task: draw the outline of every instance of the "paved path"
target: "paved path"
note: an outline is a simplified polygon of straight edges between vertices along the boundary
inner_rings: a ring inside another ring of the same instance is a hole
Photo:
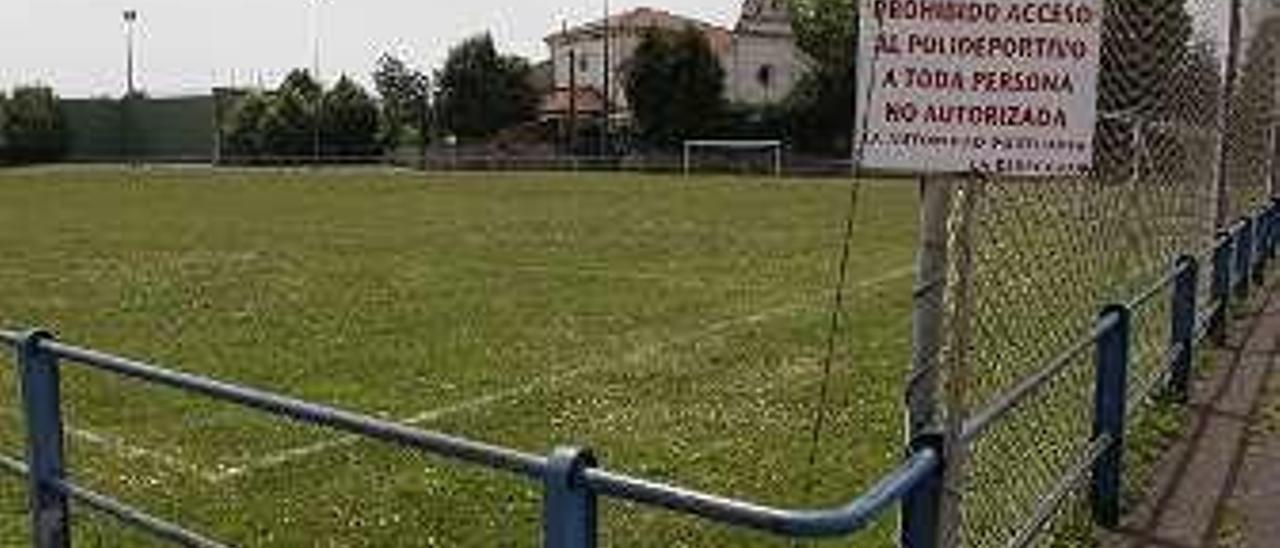
[[[1233,336],[1226,349],[1215,351],[1219,367],[1207,378],[1197,383],[1192,398],[1187,435],[1173,445],[1158,467],[1146,501],[1129,516],[1118,533],[1105,535],[1103,546],[1110,548],[1139,548],[1280,547],[1280,374],[1280,304],[1280,292],[1273,291],[1269,297],[1254,306],[1255,310],[1233,323]]]

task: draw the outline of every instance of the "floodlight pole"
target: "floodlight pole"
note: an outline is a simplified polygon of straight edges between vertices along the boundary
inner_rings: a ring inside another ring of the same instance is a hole
[[[315,112],[313,123],[313,164],[318,166],[321,158],[322,131],[324,100],[324,87],[321,75],[321,56],[322,12],[323,0],[314,0],[315,11],[314,16],[313,57],[312,70],[318,90],[313,106]]]
[[[135,92],[134,65],[134,55],[135,25],[137,18],[137,11],[131,9],[123,12],[123,17],[126,24],[127,33],[126,44],[126,67],[127,83],[126,90],[127,96],[132,97]]]
[[[124,115],[124,152],[130,164],[136,163],[133,129],[134,116],[133,111],[133,103],[136,95],[135,78],[135,64],[134,60],[135,50],[135,30],[138,13],[133,8],[123,11],[123,17],[126,27],[126,93],[123,101]]]

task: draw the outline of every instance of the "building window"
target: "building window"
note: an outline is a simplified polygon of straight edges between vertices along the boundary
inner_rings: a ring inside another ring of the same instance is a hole
[[[580,72],[589,72],[590,68],[590,64],[589,59],[587,55],[584,54],[579,56],[578,67]]]
[[[757,81],[760,86],[766,89],[770,88],[772,84],[774,76],[774,68],[770,65],[766,64],[761,66],[758,70],[756,76]]]

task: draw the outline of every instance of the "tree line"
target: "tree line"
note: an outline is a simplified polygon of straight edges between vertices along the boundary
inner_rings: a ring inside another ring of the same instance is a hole
[[[239,100],[225,128],[229,155],[241,158],[370,157],[409,143],[424,147],[434,138],[446,135],[469,139],[486,139],[500,130],[536,118],[539,96],[532,83],[530,63],[519,57],[499,54],[490,35],[484,34],[468,39],[451,49],[443,67],[432,76],[411,67],[401,58],[385,55],[379,59],[372,77],[379,100],[350,78],[343,76],[327,90],[304,69],[293,70],[276,89],[254,90]]]
[[[59,107],[59,101],[53,90],[45,86],[22,86],[13,89],[11,93],[0,92],[0,164],[30,163],[54,161],[62,157],[66,148],[65,122]]]

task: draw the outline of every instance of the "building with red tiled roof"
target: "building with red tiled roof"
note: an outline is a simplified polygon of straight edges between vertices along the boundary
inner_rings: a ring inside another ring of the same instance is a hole
[[[659,29],[677,31],[690,27],[700,29],[707,37],[725,72],[727,100],[756,105],[780,102],[794,87],[807,67],[807,60],[797,48],[785,0],[744,0],[740,20],[733,29],[649,7],[641,7],[549,35],[544,41],[550,49],[554,80],[553,90],[544,101],[544,117],[555,118],[567,115],[569,88],[589,89],[602,103],[597,105],[587,96],[576,105],[580,116],[600,115],[606,93],[615,118],[626,118],[625,70],[647,29]],[[605,41],[607,33],[609,47],[608,90],[605,89]],[[576,70],[570,70],[570,58],[576,63]]]

